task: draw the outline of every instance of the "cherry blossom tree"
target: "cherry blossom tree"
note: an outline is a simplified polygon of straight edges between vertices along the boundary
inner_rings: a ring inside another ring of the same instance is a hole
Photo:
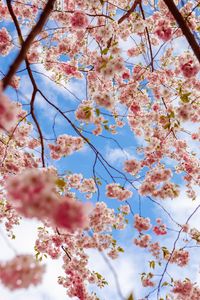
[[[0,283],[12,291],[41,283],[45,268],[45,257],[63,260],[64,276],[60,275],[58,281],[69,297],[82,300],[97,300],[99,288],[103,289],[109,284],[103,276],[89,266],[91,248],[102,256],[114,277],[118,299],[200,300],[200,288],[192,278],[190,269],[193,252],[197,253],[200,242],[200,228],[191,226],[192,219],[199,214],[198,186],[200,182],[200,167],[198,150],[200,138],[200,83],[199,79],[200,61],[199,35],[200,29],[199,10],[200,4],[199,0],[65,0],[61,1],[51,0],[0,0],[0,50],[1,68],[0,105],[0,157],[1,187],[0,214],[1,228],[7,232],[8,246],[15,237],[15,230],[24,218],[38,220],[38,235],[31,254],[20,254],[15,252],[11,260],[0,262]],[[134,292],[130,296],[124,293],[117,270],[113,268],[112,261],[126,254],[125,244],[144,256],[144,271],[132,280],[141,284],[141,294],[135,297]],[[169,204],[175,208],[183,205],[185,200],[193,207],[187,217],[180,223],[169,209]],[[120,152],[123,161],[121,165],[109,159],[106,150],[107,145],[111,145]],[[119,236],[128,230],[132,237],[125,241]],[[183,279],[181,273],[185,267],[188,271]],[[109,297],[104,293],[104,300]]]

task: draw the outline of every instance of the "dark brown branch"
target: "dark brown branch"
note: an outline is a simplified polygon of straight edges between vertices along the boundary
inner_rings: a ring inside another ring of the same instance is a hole
[[[121,24],[125,19],[129,18],[129,17],[135,10],[137,6],[141,1],[142,0],[135,0],[132,6],[126,13],[127,14],[125,14],[118,20],[118,24]]]
[[[178,24],[187,40],[193,51],[199,62],[200,62],[200,48],[194,36],[190,30],[184,18],[174,3],[173,0],[164,0],[165,3],[171,13]]]
[[[20,39],[20,43],[22,43],[22,46],[20,51],[3,80],[3,89],[5,89],[9,84],[13,76],[16,72],[22,62],[25,58],[26,54],[35,38],[40,32],[45,24],[50,14],[53,9],[54,4],[56,0],[49,0],[46,5],[37,23],[29,34],[27,38],[24,42]],[[12,8],[11,1],[12,0],[6,0],[8,8],[9,11],[14,22],[16,23],[17,20]],[[19,32],[18,30],[16,26],[16,28],[19,36]]]

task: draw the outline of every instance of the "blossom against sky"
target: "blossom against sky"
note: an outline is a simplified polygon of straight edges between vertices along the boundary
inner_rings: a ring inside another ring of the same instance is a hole
[[[199,141],[199,74],[199,51],[196,46],[199,36],[198,3],[194,1],[175,1],[175,6],[168,7],[168,0],[152,1],[65,1],[61,11],[53,6],[50,0],[44,8],[44,3],[36,1],[12,2],[8,0],[0,2],[2,19],[0,31],[0,43],[2,86],[0,93],[1,117],[0,123],[1,151],[2,219],[14,240],[7,239],[6,232],[2,228],[3,259],[14,259],[0,265],[2,280],[6,288],[34,283],[43,271],[42,263],[47,262],[47,272],[42,285],[24,291],[10,292],[2,287],[5,298],[30,297],[34,299],[55,299],[75,296],[81,299],[125,299],[132,291],[137,298],[160,299],[168,293],[173,293],[176,300],[185,295],[189,300],[193,295],[197,298],[200,290],[194,283],[199,280],[196,255],[200,236],[198,227],[199,207],[198,193],[199,175],[199,158],[196,147]],[[41,267],[32,268],[29,253],[35,256]],[[181,24],[174,13],[182,17],[181,21],[186,30],[184,35],[179,27]],[[23,54],[23,46],[27,51],[19,63],[15,56]],[[28,277],[22,277],[29,263]],[[188,37],[188,32],[193,35],[192,42]],[[17,251],[23,255],[14,257]],[[184,287],[189,287],[186,296]],[[6,265],[10,272],[5,273]],[[22,276],[15,280],[15,276]]]

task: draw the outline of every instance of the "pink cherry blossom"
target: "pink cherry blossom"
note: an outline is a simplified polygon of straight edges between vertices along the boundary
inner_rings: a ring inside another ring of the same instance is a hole
[[[169,23],[168,22],[164,20],[160,20],[157,25],[155,31],[155,32],[159,38],[165,42],[171,39],[173,33]]]
[[[117,199],[121,201],[125,201],[126,200],[132,196],[132,192],[129,190],[120,186],[119,184],[115,183],[114,184],[110,184],[106,186],[106,191],[107,189],[106,196],[109,198],[113,198]]]
[[[12,47],[12,42],[11,44],[12,39],[10,35],[5,27],[3,27],[2,29],[1,27],[0,34],[0,54],[5,56],[6,54],[7,56],[10,51]]]
[[[45,270],[45,266],[44,265],[40,265],[37,261],[35,261],[34,257],[30,255],[17,255],[17,256],[12,259],[12,260],[2,263],[0,263],[0,279],[1,281],[8,289],[13,290],[24,288],[27,288],[32,285],[36,286],[37,285],[41,283],[42,277]]]
[[[193,285],[191,281],[189,280],[187,280],[183,282],[179,281],[176,281],[174,285],[174,288],[172,290],[173,293],[178,295],[178,299],[183,299],[184,296],[184,299],[189,299],[187,300],[191,299],[190,296],[192,295]]]
[[[51,151],[51,157],[54,159],[60,159],[65,156],[72,154],[74,152],[79,150],[83,147],[84,143],[82,138],[80,137],[76,137],[68,135],[64,134],[66,135],[61,135],[57,138],[56,143],[56,145],[52,144],[49,144],[49,147]]]
[[[61,203],[56,207],[54,212],[53,213],[53,218],[56,225],[57,226],[68,230],[69,231],[73,231],[77,229],[78,228],[85,228],[88,224],[88,213],[90,209],[88,205],[85,205],[78,201],[69,197],[66,196],[61,199]]]
[[[21,214],[26,217],[31,218],[35,217],[41,219],[51,216],[52,212],[57,204],[57,200],[58,196],[56,192],[55,185],[56,177],[46,170],[29,169],[16,176],[12,176],[8,179],[7,184],[7,188],[8,198],[11,202],[16,210]]]
[[[63,262],[63,276],[59,276],[58,282],[66,291],[67,297],[83,300],[95,300],[100,297],[97,287],[102,288],[102,294],[107,300],[107,290],[103,290],[110,276],[100,274],[93,261],[93,255],[105,255],[105,261],[126,257],[126,249],[132,235],[132,248],[142,252],[144,265],[140,265],[142,290],[136,291],[136,298],[167,298],[179,300],[200,300],[200,288],[190,280],[196,275],[188,271],[193,263],[193,252],[197,254],[200,241],[200,232],[193,223],[199,212],[198,207],[193,212],[191,199],[195,203],[200,182],[198,146],[200,139],[199,71],[198,38],[199,24],[196,1],[184,1],[174,0],[171,6],[168,0],[123,1],[69,0],[32,1],[0,1],[0,52],[2,61],[0,99],[0,221],[9,238],[14,238],[16,225],[19,229],[22,218],[36,218],[40,223],[34,249],[38,261],[47,257]],[[26,255],[19,255],[9,262],[0,263],[0,280],[8,289],[27,288],[40,282],[44,268]],[[128,297],[121,283],[119,269],[114,267],[118,293]],[[182,214],[178,217],[173,212],[187,200],[187,218]],[[126,238],[126,243],[118,244],[121,235]],[[176,11],[183,16],[182,25]],[[179,274],[180,267],[185,269]],[[123,161],[127,152],[129,156]],[[183,278],[184,272],[188,278]]]
[[[2,91],[0,91],[0,131],[4,130],[8,130],[8,131],[15,125],[17,121],[17,117],[16,110],[17,108],[16,103],[10,101],[7,96],[2,93]]]
[[[138,160],[133,159],[125,161],[124,166],[124,170],[129,173],[133,175],[137,174],[141,167],[141,166],[140,162],[136,161]]]
[[[157,226],[154,226],[153,228],[153,232],[157,235],[163,235],[167,234],[167,229],[165,224],[163,224],[161,219],[157,219],[156,222],[157,220]]]
[[[87,27],[89,23],[88,18],[84,13],[80,11],[76,11],[71,17],[70,22],[71,20],[71,24],[74,29],[83,29]]]
[[[183,74],[186,78],[190,78],[194,76],[199,72],[199,68],[198,65],[197,65],[191,60],[181,66],[181,70],[183,73]]]
[[[143,248],[147,248],[149,245],[151,239],[150,235],[146,234],[148,235],[141,235],[137,238],[134,239],[134,243],[135,245],[140,247]]]
[[[145,218],[140,216],[137,214],[135,214],[134,217],[134,228],[136,228],[139,232],[149,230],[151,227],[150,219],[149,218]]]
[[[179,249],[181,250],[175,250],[170,260],[171,263],[175,263],[179,266],[182,267],[188,264],[189,260],[189,252],[185,250]]]

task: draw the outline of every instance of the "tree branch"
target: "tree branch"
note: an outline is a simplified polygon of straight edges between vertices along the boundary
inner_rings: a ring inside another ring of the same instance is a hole
[[[26,54],[35,38],[40,32],[45,24],[53,8],[54,4],[56,0],[49,0],[46,5],[36,25],[35,25],[25,41],[20,40],[20,43],[22,43],[22,46],[20,51],[3,80],[3,89],[7,89],[6,88],[9,84],[13,76],[26,56]],[[15,23],[16,23],[17,19],[13,11],[11,4],[11,0],[6,0],[9,12]],[[19,36],[19,31],[18,34]]]
[[[174,3],[173,0],[164,0],[165,3],[171,13],[178,24],[187,40],[193,51],[199,62],[200,62],[200,48],[194,36],[190,30],[184,18]]]
[[[36,82],[35,81],[31,70],[30,65],[26,56],[26,51],[23,59],[25,59],[26,66],[31,82],[33,87],[33,91],[31,100],[30,105],[31,109],[30,113],[34,121],[38,131],[40,139],[41,145],[41,152],[42,166],[45,167],[44,150],[44,143],[42,131],[40,127],[39,123],[35,115],[34,106],[34,104],[37,92],[38,91]],[[13,10],[10,0],[7,0],[7,3],[9,11],[15,25],[15,27],[17,31],[19,40],[23,43],[23,46],[25,44],[27,40],[24,43],[22,33],[17,19]],[[12,77],[12,74],[10,78],[9,73],[9,71],[7,75],[8,81],[7,85]],[[15,61],[12,66],[15,65],[16,61],[15,59]],[[39,24],[39,23],[40,22],[36,23]],[[40,31],[42,28],[41,26],[41,28]],[[6,78],[5,76],[4,79]]]
[[[126,14],[121,17],[118,21],[118,24],[120,24],[132,14],[130,13],[133,13],[137,6],[141,1],[142,0],[135,0],[132,6],[127,12]]]
[[[145,26],[145,29],[146,33],[149,46],[150,55],[151,61],[150,60],[151,69],[152,73],[154,70],[154,64],[153,59],[154,61],[152,48],[149,32],[147,26]],[[145,16],[143,8],[141,2],[139,4],[140,9],[142,14],[143,20],[145,20]]]

